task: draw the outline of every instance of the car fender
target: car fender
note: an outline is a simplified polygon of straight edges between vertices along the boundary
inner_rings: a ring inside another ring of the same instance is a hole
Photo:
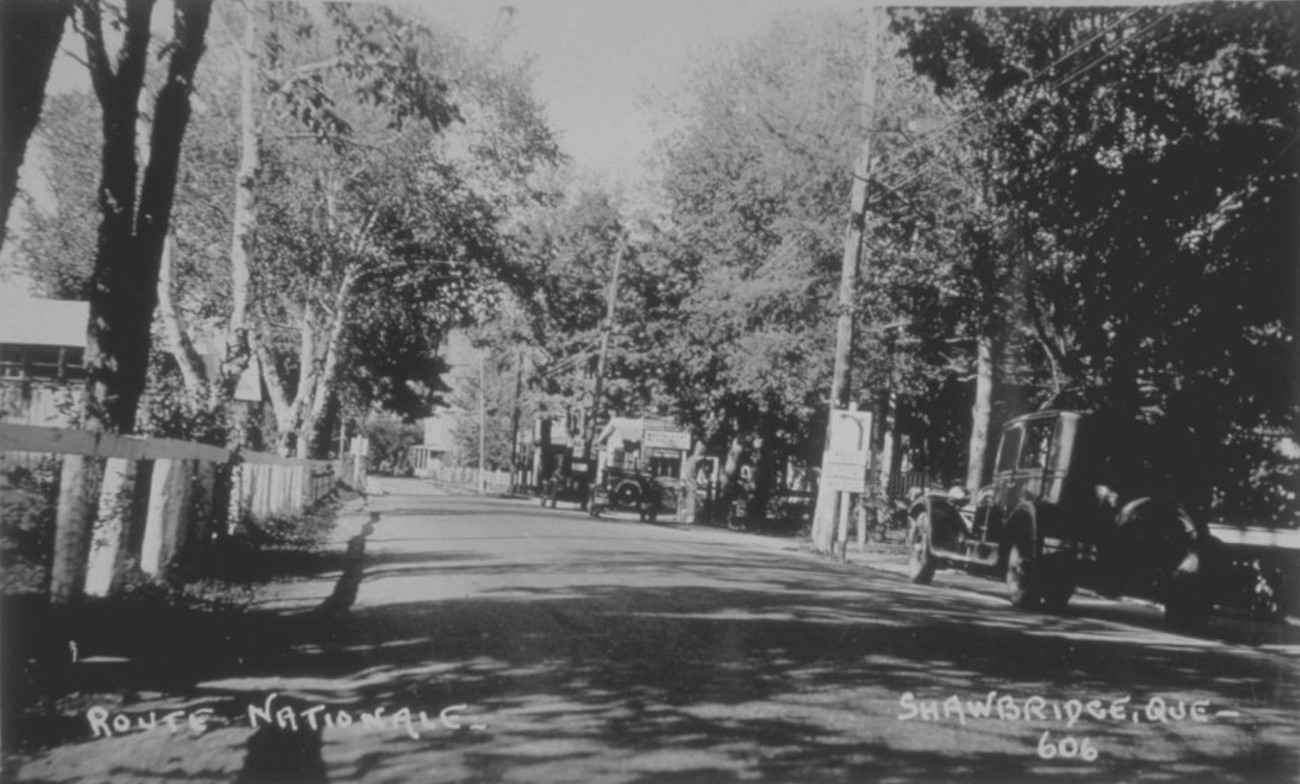
[[[1141,497],[1125,503],[1116,515],[1114,539],[1111,544],[1110,561],[1120,567],[1138,570],[1153,569],[1165,576],[1196,574],[1209,567],[1213,552],[1212,539],[1206,525],[1191,514],[1185,505],[1174,499],[1159,497]]]

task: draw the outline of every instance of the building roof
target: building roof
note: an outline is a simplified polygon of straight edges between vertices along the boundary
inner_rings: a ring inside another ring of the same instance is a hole
[[[0,299],[0,344],[74,347],[85,348],[88,323],[89,306],[88,302],[7,296]]]

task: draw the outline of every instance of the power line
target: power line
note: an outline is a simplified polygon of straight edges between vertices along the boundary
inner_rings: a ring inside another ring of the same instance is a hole
[[[1130,35],[1108,46],[1097,57],[1052,83],[1052,90],[1061,87],[1096,67],[1115,53],[1148,33],[1160,23],[1172,16],[1179,9],[1171,8]],[[913,150],[920,149],[954,132],[961,127],[1010,98],[1013,92],[1009,91],[1000,96],[968,110],[944,126],[928,133],[916,140],[912,145]],[[1134,8],[1098,32],[1073,47],[1056,60],[1033,75],[1021,85],[1027,87],[1042,79],[1063,63],[1140,12],[1142,8]],[[888,190],[896,191],[915,180],[940,162],[936,157],[902,179],[889,183],[877,183]]]
[[[1140,11],[1141,7],[1135,7],[1097,33],[1070,49],[1051,63],[1030,76],[1026,83],[1031,84],[1044,76],[1085,48],[1117,27],[1123,24]],[[940,136],[946,135],[975,117],[981,114],[1009,96],[1009,92],[993,100],[968,110],[944,126],[921,136],[915,143],[916,146],[924,146]]]

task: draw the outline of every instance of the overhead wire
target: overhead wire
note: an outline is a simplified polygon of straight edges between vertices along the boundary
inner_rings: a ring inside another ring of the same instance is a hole
[[[1098,32],[1068,50],[1051,63],[1030,76],[1027,81],[1031,83],[1045,75],[1099,39],[1126,22],[1140,11],[1141,7],[1134,7]],[[917,139],[915,144],[921,146],[928,144],[934,139],[950,133],[1005,99],[1008,95],[1004,95],[968,110],[940,128],[928,132]]]
[[[1051,88],[1056,89],[1083,75],[1155,28],[1158,24],[1171,17],[1179,8],[1173,7],[1163,12],[1160,16],[1144,25],[1132,34],[1109,45],[1097,57],[1053,82]],[[1000,96],[968,110],[944,126],[919,137],[911,146],[912,150],[921,149],[952,133],[1009,98],[1013,94],[1009,91]],[[1143,9],[1136,7],[1128,11],[1098,32],[1071,48],[1051,63],[1028,78],[1022,85],[1030,86],[1042,79],[1072,57],[1129,20]],[[877,181],[877,185],[894,192],[909,184],[940,163],[940,159],[936,157],[901,179],[888,183]]]

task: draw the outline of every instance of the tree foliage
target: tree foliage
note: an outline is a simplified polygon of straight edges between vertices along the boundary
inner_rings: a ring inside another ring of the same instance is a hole
[[[1168,9],[959,10],[923,13],[901,20],[916,67],[933,79],[937,92],[966,110],[991,141],[993,182],[1000,199],[1014,210],[1023,289],[1016,294],[1027,308],[1020,325],[1040,350],[1026,359],[1049,367],[1056,383],[1031,397],[1092,405],[1161,421],[1190,434],[1200,462],[1221,467],[1218,485],[1239,498],[1220,497],[1220,503],[1247,503],[1251,478],[1281,432],[1294,431],[1297,411],[1294,329],[1297,244],[1288,220],[1297,207],[1300,70],[1295,47],[1297,14],[1291,5],[1187,5]]]

